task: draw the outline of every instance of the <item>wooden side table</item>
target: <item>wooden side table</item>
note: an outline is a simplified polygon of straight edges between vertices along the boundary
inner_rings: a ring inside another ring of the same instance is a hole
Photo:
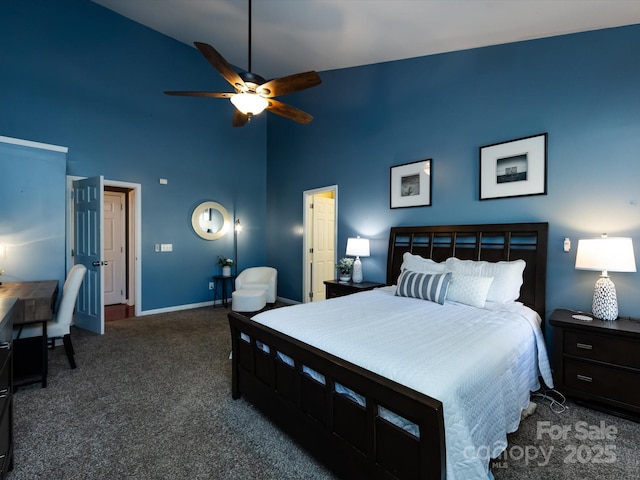
[[[640,337],[640,321],[622,318],[612,321],[605,321],[593,318],[590,322],[572,317],[576,312],[559,308],[552,313],[549,322],[554,328],[554,382],[556,387],[565,394],[593,407],[616,415],[627,416],[637,419],[640,415]]]
[[[373,282],[364,281],[360,283],[346,282],[341,282],[338,280],[326,280],[324,282],[326,290],[326,299],[338,297],[369,290],[385,286],[385,284]]]

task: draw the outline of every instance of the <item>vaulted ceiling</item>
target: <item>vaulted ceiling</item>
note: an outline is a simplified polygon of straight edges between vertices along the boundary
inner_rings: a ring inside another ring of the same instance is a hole
[[[273,78],[309,70],[323,71],[524,40],[640,23],[640,0],[254,0],[252,7],[252,71],[266,78]],[[232,64],[246,70],[248,62],[248,0],[93,0],[94,2],[177,40],[193,46],[194,41],[209,43]]]

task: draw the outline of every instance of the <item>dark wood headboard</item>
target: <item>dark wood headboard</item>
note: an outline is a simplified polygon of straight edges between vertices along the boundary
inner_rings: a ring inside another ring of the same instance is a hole
[[[403,254],[407,252],[440,262],[450,257],[456,257],[463,260],[508,261],[522,259],[526,261],[519,301],[537,311],[544,322],[545,317],[546,275],[548,236],[548,223],[535,223],[492,224],[476,225],[394,227],[390,231],[387,265],[387,285],[395,284],[400,272]]]

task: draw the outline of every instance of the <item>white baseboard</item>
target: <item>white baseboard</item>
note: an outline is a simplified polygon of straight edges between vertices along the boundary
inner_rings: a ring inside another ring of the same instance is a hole
[[[214,306],[214,301],[207,301],[198,303],[174,306],[157,309],[141,311],[138,316],[155,315],[153,314],[167,313],[204,307],[210,306]],[[281,297],[277,297],[278,301],[289,304],[297,304],[301,303],[301,302]],[[215,305],[222,305],[222,300],[216,300]],[[231,298],[227,299],[230,305]]]
[[[139,315],[140,316],[152,315],[156,314],[173,312],[198,308],[210,306],[214,305],[214,301],[207,301],[198,303],[174,306],[157,309],[141,311]],[[216,305],[222,304],[220,300],[215,302]]]

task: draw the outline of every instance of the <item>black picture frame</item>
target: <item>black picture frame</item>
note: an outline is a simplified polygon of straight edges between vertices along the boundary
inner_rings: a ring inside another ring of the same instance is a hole
[[[390,209],[426,206],[431,206],[432,202],[432,187],[433,159],[426,159],[420,161],[403,164],[390,167]]]
[[[547,195],[547,156],[548,134],[544,133],[480,147],[479,152],[480,171],[479,176],[479,200],[484,200],[539,195]]]

